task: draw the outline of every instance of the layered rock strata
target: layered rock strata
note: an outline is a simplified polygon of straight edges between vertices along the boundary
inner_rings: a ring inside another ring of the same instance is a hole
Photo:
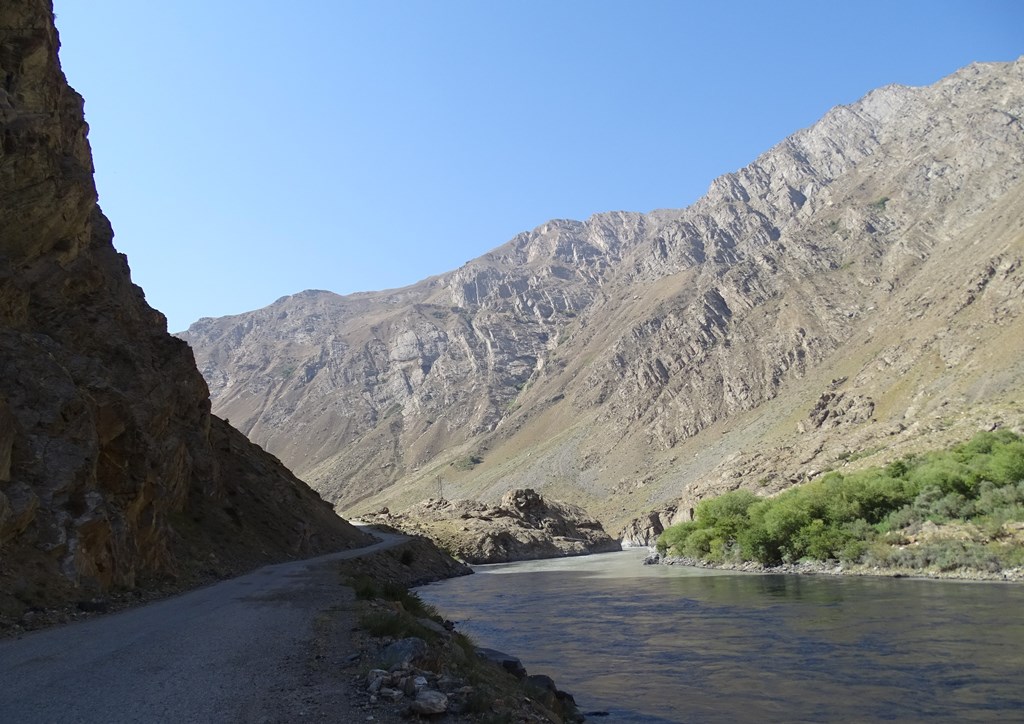
[[[252,313],[196,322],[185,334],[211,387],[215,408],[283,459],[341,509],[404,508],[431,495],[496,501],[507,489],[528,486],[584,506],[616,530],[643,511],[691,507],[704,496],[743,485],[769,494],[872,450],[892,456],[968,438],[978,425],[1019,424],[1024,384],[1024,62],[974,64],[926,88],[887,86],[799,131],[742,169],[713,181],[707,195],[687,209],[597,215],[585,221],[551,220],[455,270],[402,289],[344,296],[314,291],[299,293]]]

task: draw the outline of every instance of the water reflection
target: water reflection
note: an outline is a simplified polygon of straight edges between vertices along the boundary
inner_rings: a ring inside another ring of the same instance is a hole
[[[519,655],[532,673],[550,673],[588,709],[608,710],[612,715],[598,721],[643,722],[885,720],[981,721],[1024,718],[1024,694],[1020,682],[1024,667],[1024,586],[902,580],[738,574],[682,568],[640,566],[641,553],[628,552],[575,559],[480,567],[477,575],[423,587],[420,594],[482,643]]]

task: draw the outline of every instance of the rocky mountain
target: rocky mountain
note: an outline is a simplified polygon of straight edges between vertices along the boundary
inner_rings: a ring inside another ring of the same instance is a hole
[[[584,506],[614,531],[632,520],[630,538],[686,515],[701,496],[743,485],[768,494],[837,466],[873,463],[921,447],[965,438],[980,425],[1020,425],[1024,419],[1024,177],[1024,61],[1020,61],[972,65],[926,88],[887,86],[799,131],[740,170],[715,180],[705,197],[686,209],[598,214],[585,221],[551,220],[455,270],[402,289],[345,296],[308,290],[247,314],[198,321],[184,334],[210,387],[215,408],[344,510],[406,507],[431,496],[495,501],[508,490],[529,487]]]
[[[0,623],[16,621],[27,610],[150,586],[170,578],[182,582],[235,572],[262,562],[360,545],[366,537],[336,516],[330,506],[274,459],[210,412],[209,393],[186,343],[167,334],[165,317],[147,306],[142,290],[131,283],[127,260],[112,247],[112,228],[98,206],[82,98],[68,86],[57,59],[58,41],[49,0],[9,0],[0,7],[0,287]]]

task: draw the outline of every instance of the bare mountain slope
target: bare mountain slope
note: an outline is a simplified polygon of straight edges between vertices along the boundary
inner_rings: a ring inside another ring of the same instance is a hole
[[[584,222],[554,220],[455,270],[404,289],[345,297],[306,291],[249,314],[198,321],[182,336],[192,345],[218,410],[344,509],[409,505],[430,495],[495,499],[512,488],[533,487],[585,506],[613,527],[644,511],[675,503],[683,515],[699,496],[743,484],[770,492],[866,451],[882,456],[961,434],[980,423],[1020,424],[1024,362],[1024,269],[1024,58],[1014,63],[973,65],[927,88],[886,87],[798,132],[740,171],[716,179],[706,196],[685,210],[599,214]]]
[[[142,291],[131,283],[126,259],[112,247],[112,228],[97,206],[82,100],[67,84],[57,58],[58,40],[48,0],[9,0],[0,10],[0,253],[0,625],[17,619],[25,610],[148,585],[155,579],[202,577],[236,572],[257,563],[354,546],[366,539],[278,462],[210,413],[209,393],[186,344],[167,334],[165,318],[146,304]]]

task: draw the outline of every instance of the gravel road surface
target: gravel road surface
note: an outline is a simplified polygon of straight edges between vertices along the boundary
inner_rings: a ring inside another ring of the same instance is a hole
[[[301,689],[315,615],[340,600],[351,600],[352,594],[328,568],[331,561],[359,556],[399,544],[406,537],[374,532],[381,542],[367,547],[301,561],[268,566],[247,575],[144,606],[60,627],[26,634],[16,639],[0,640],[0,722],[268,722],[280,719],[280,693]],[[304,718],[301,711],[294,711],[296,720]]]

